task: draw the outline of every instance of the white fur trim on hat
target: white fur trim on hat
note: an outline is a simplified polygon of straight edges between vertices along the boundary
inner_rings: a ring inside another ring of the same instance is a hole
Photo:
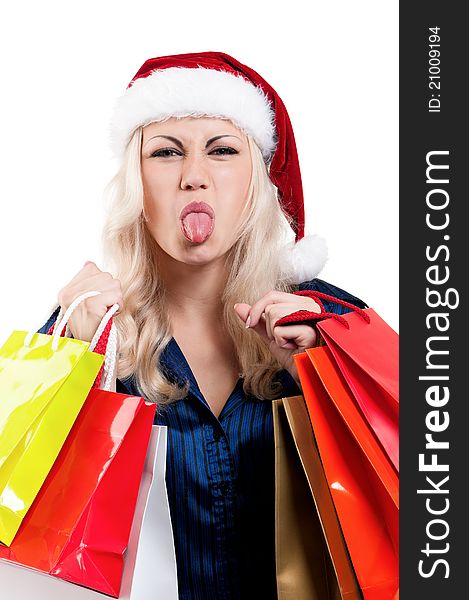
[[[262,152],[264,160],[268,161],[274,153],[276,144],[275,129],[275,113],[268,98],[262,89],[249,82],[241,75],[203,67],[192,68],[178,67],[154,70],[150,75],[138,78],[116,102],[110,126],[111,147],[117,156],[122,156],[133,132],[139,126],[143,126],[172,117],[201,116],[209,116],[229,119],[242,130],[252,136]]]
[[[312,280],[317,276],[324,266],[327,260],[327,246],[325,240],[317,235],[309,235],[304,237],[297,242],[291,241],[282,248],[280,261],[283,275],[293,283],[297,284]]]

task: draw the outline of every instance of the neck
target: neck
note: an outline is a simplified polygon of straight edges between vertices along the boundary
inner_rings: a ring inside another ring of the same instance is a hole
[[[221,257],[207,264],[198,265],[183,263],[166,255],[158,260],[158,267],[166,292],[166,299],[170,317],[172,322],[200,322],[209,324],[218,323],[223,314],[222,296],[226,281],[226,270],[225,257]]]

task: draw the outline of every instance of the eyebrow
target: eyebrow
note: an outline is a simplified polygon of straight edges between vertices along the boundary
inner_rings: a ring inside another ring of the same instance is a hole
[[[144,146],[150,141],[155,138],[160,137],[170,140],[182,150],[183,146],[182,142],[176,138],[172,136],[164,135],[157,135],[150,138],[145,142]],[[233,137],[237,139],[241,139],[236,136],[227,134],[219,135],[209,139],[205,145],[205,149],[209,147],[213,142],[219,139],[226,137]]]

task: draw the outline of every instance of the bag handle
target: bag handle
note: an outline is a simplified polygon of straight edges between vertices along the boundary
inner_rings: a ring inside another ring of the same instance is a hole
[[[113,320],[113,315],[120,309],[119,304],[115,303],[104,316],[90,343],[89,350],[101,353],[103,352],[98,346],[101,341],[103,341],[110,323],[109,335],[104,350],[105,358],[103,370],[104,378],[104,382],[100,388],[110,392],[117,360],[117,352],[118,338],[116,325]]]
[[[101,389],[110,391],[117,359],[117,330],[114,322],[111,322],[107,341],[104,348],[98,350],[98,352],[104,354],[105,358],[103,367],[104,381],[100,377]],[[68,322],[75,309],[86,299],[101,294],[101,292],[95,291],[89,291],[80,295],[73,301],[65,312],[61,308],[52,330],[52,349],[55,353],[58,348],[59,339],[65,327],[65,336],[67,336]],[[93,352],[106,335],[106,330],[113,316],[120,308],[117,302],[108,310],[102,319],[89,345],[88,351]],[[31,330],[26,336],[24,342],[24,346],[29,347],[33,336],[37,331]]]
[[[60,339],[62,330],[67,326],[71,316],[74,311],[84,300],[98,295],[102,292],[94,291],[89,291],[78,296],[70,305],[64,313],[62,307],[53,327],[52,338],[53,338],[52,345],[52,350],[56,351],[58,347],[59,337]],[[67,329],[64,335],[67,336]]]
[[[350,326],[345,318],[335,313],[326,312],[321,299],[349,308],[358,314],[368,323],[370,323],[370,317],[366,311],[342,299],[314,290],[303,290],[292,293],[295,295],[310,297],[316,301],[321,310],[319,313],[302,310],[297,311],[280,319],[275,322],[274,327],[297,323],[307,321],[317,321],[329,318],[333,318],[349,329]]]

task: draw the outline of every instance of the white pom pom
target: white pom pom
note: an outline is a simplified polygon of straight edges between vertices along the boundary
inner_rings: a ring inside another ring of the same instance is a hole
[[[294,240],[285,245],[281,252],[281,262],[282,274],[292,283],[297,284],[314,279],[323,268],[327,260],[327,246],[325,240],[317,235],[307,235],[297,242]]]

